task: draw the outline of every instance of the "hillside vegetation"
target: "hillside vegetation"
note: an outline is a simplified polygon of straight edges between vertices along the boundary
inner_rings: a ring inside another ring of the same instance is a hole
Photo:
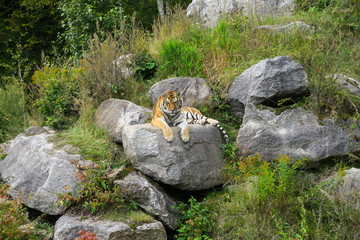
[[[151,107],[147,92],[154,83],[170,77],[203,77],[214,93],[212,104],[200,108],[203,113],[220,121],[230,135],[230,144],[224,146],[224,157],[228,163],[223,173],[228,182],[222,190],[209,192],[197,199],[191,198],[178,206],[182,214],[176,239],[359,239],[360,214],[337,198],[335,188],[340,181],[324,181],[321,185],[329,185],[328,191],[323,191],[318,183],[334,173],[340,176],[350,167],[359,165],[359,158],[355,156],[335,161],[319,170],[307,169],[305,160],[294,163],[285,155],[271,163],[262,162],[261,156],[243,158],[238,155],[234,140],[241,122],[230,113],[227,103],[227,91],[233,80],[245,70],[264,59],[279,56],[289,56],[304,67],[309,80],[309,95],[297,101],[294,107],[300,106],[313,112],[321,119],[329,117],[359,121],[360,99],[344,92],[332,77],[326,77],[339,72],[360,81],[360,2],[356,0],[298,0],[297,10],[292,16],[270,17],[244,16],[240,12],[221,19],[216,27],[210,29],[186,17],[184,10],[176,7],[170,17],[154,23],[152,32],[147,31],[128,18],[123,18],[118,28],[110,33],[98,28],[88,42],[87,50],[76,56],[48,58],[44,55],[42,64],[27,82],[20,76],[6,77],[0,87],[0,143],[10,140],[30,126],[35,125],[41,126],[46,125],[61,131],[56,140],[58,145],[70,143],[78,147],[84,157],[99,163],[99,171],[90,175],[91,179],[84,188],[91,189],[91,193],[74,198],[62,195],[64,201],[88,208],[89,213],[97,214],[117,201],[125,210],[130,209],[117,194],[119,190],[109,181],[101,178],[107,170],[124,165],[131,171],[129,161],[125,158],[121,147],[108,139],[105,131],[93,125],[91,117],[101,102],[109,98],[119,98],[128,100],[145,107]],[[0,224],[8,224],[8,235],[0,235],[0,239],[4,236],[25,237],[15,229],[29,220],[18,203],[15,207],[0,216]],[[315,33],[276,34],[270,31],[252,31],[256,27],[263,25],[284,25],[299,20],[315,27]],[[133,73],[127,78],[123,70],[115,67],[114,59],[130,53],[127,64]],[[0,197],[6,194],[6,185],[1,185]],[[279,106],[292,99],[284,99],[278,102]],[[18,212],[21,212],[21,219],[16,220]]]

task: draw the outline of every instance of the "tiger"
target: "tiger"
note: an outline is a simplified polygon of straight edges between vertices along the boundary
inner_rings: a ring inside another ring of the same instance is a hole
[[[161,129],[165,138],[167,142],[171,142],[173,139],[173,133],[170,126],[178,126],[181,130],[181,138],[183,142],[187,143],[189,140],[189,124],[199,124],[203,125],[208,124],[215,126],[223,133],[226,143],[228,144],[229,138],[225,130],[222,128],[217,120],[209,118],[203,115],[198,109],[191,107],[187,106],[183,106],[183,100],[177,92],[172,91],[168,91],[161,95],[158,99],[156,103],[153,108],[153,117],[151,121],[151,126],[157,127]]]

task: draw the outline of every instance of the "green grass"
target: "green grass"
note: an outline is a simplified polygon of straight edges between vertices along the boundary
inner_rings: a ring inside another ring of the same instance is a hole
[[[102,215],[99,215],[99,219],[103,220],[116,221],[123,222],[127,224],[132,228],[134,229],[138,226],[140,226],[147,223],[151,223],[155,222],[155,219],[149,215],[139,210],[118,209],[110,208],[111,209],[107,209],[100,214]]]
[[[0,88],[0,144],[14,137],[23,131],[25,126],[25,101],[24,96],[23,87],[20,82],[15,79],[11,79],[11,83],[7,85],[3,88]]]
[[[210,235],[212,239],[283,239],[356,239],[360,225],[360,213],[344,202],[336,191],[336,183],[333,188],[325,187],[330,185],[320,181],[325,175],[316,175],[299,170],[295,170],[294,165],[287,163],[286,158],[275,164],[262,163],[258,168],[248,168],[254,166],[254,162],[247,166],[248,171],[241,171],[247,173],[233,184],[218,192],[211,193],[207,198],[206,204],[210,209],[216,226]],[[244,165],[238,164],[238,168],[244,170]]]

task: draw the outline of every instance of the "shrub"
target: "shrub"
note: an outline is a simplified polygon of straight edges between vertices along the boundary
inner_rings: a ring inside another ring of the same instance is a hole
[[[213,226],[213,221],[211,218],[212,216],[209,210],[204,204],[199,202],[193,197],[188,200],[189,204],[184,203],[180,202],[177,207],[180,213],[180,217],[178,223],[179,228],[177,231],[180,233],[174,238],[181,240],[189,240],[194,239],[201,240],[210,239],[208,236]]]
[[[43,118],[45,125],[58,129],[63,129],[71,125],[78,116],[79,109],[75,104],[80,92],[79,85],[79,79],[84,69],[75,68],[69,69],[46,66],[40,71],[36,71],[32,77],[33,83],[38,87],[39,97],[35,102],[36,107]]]
[[[62,25],[67,29],[60,36],[69,44],[68,48],[76,57],[80,57],[83,49],[88,47],[87,41],[93,34],[101,29],[103,32],[116,30],[123,27],[125,15],[124,16],[119,5],[119,1],[117,0],[104,1],[92,0],[93,1],[85,0],[79,0],[75,1],[69,0],[63,0],[59,2],[59,10],[61,11],[63,18]]]
[[[0,88],[0,143],[6,141],[20,133],[24,130],[25,124],[25,109],[24,111],[25,106],[24,93],[22,84],[16,79],[12,79],[11,83],[10,83],[3,88]]]
[[[77,162],[74,162],[78,169],[77,175],[80,182],[81,180],[80,188],[75,192],[68,192],[64,194],[59,194],[58,199],[58,206],[62,205],[67,207],[75,203],[78,207],[80,206],[93,214],[110,205],[115,206],[119,208],[123,207],[124,201],[122,197],[122,193],[120,187],[116,185],[108,179],[105,173],[106,169],[106,165],[102,164],[95,166],[90,166],[84,167],[80,166]]]

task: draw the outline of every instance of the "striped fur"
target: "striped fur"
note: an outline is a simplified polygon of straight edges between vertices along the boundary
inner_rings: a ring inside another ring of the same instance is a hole
[[[160,96],[156,104],[153,108],[153,118],[151,122],[152,125],[161,129],[162,129],[165,139],[169,142],[171,142],[173,138],[173,134],[171,128],[168,126],[179,126],[181,129],[181,137],[184,142],[188,142],[189,138],[189,131],[188,124],[202,124],[200,125],[210,124],[217,127],[221,131],[227,144],[229,140],[226,131],[222,128],[217,120],[209,118],[205,116],[198,110],[194,108],[186,106],[182,106],[183,102],[182,98],[177,93],[172,91],[167,91],[164,95]]]

